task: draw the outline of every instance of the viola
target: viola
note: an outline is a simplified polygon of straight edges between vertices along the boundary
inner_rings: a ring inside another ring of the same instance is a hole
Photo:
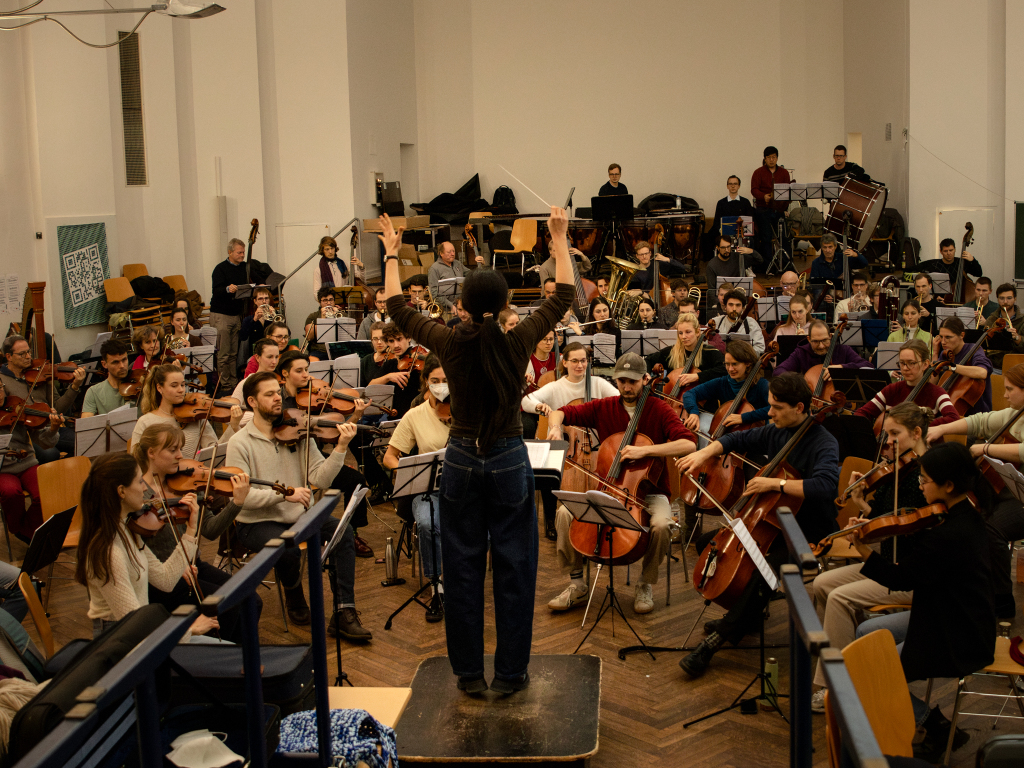
[[[634,412],[625,431],[610,436],[602,442],[598,452],[596,477],[600,480],[597,490],[605,491],[619,499],[639,525],[648,527],[650,515],[643,500],[650,488],[655,487],[666,464],[661,457],[652,457],[626,462],[621,457],[622,449],[630,445],[648,446],[654,444],[651,439],[638,431],[639,420],[651,391],[662,378],[660,374],[644,387],[638,399]],[[574,519],[570,526],[569,536],[571,545],[586,558],[608,565],[627,565],[642,558],[646,551],[650,537],[649,532],[635,531],[583,522]]]
[[[842,333],[848,323],[848,318],[846,314],[840,314],[828,348],[822,363],[811,367],[804,374],[805,380],[812,391],[812,397],[822,401],[830,401],[835,387],[830,380],[826,381],[825,374],[831,364],[832,359]]]
[[[284,411],[282,420],[273,427],[274,436],[278,441],[288,446],[296,443],[307,435],[307,420],[309,434],[325,442],[337,442],[340,438],[339,427],[347,422],[343,419],[332,418],[329,416],[313,416],[308,419],[305,411],[297,408],[292,408]],[[375,426],[355,424],[356,430],[368,432],[376,436],[385,436],[386,432]]]
[[[939,386],[946,390],[954,406],[961,417],[965,416],[968,410],[975,406],[985,392],[987,379],[973,379],[954,372],[947,371],[938,381]],[[992,339],[996,333],[1006,330],[1008,324],[1005,318],[999,316],[987,332],[979,337],[975,343],[961,359],[965,361],[969,361],[986,340]]]
[[[828,535],[819,542],[811,547],[813,554],[818,557],[827,552],[831,546],[831,542],[854,531],[860,531],[860,541],[866,545],[870,545],[898,535],[906,535],[937,526],[943,522],[948,512],[946,505],[940,501],[918,509],[904,508],[892,513],[880,516],[867,521],[858,523]]]
[[[355,410],[355,400],[360,399],[366,399],[357,390],[346,388],[333,389],[326,381],[318,379],[311,379],[312,391],[309,384],[298,391],[296,397],[296,403],[301,409],[318,410],[326,406],[339,413],[348,414]],[[374,404],[378,409],[393,417],[397,415],[397,410]]]
[[[852,491],[856,488],[862,488],[865,495],[878,488],[887,478],[892,477],[897,468],[901,471],[911,468],[919,460],[919,455],[912,449],[908,449],[900,454],[897,462],[890,457],[886,457],[880,462],[875,465],[854,482],[849,485],[835,500],[836,506],[843,507],[852,496]]]
[[[177,472],[166,477],[164,481],[169,488],[178,493],[201,491],[209,486],[210,492],[225,495],[233,495],[232,477],[244,473],[242,469],[235,467],[221,467],[213,471],[213,477],[209,478],[209,470],[206,464],[195,460],[181,459]],[[250,477],[250,485],[269,487],[287,498],[294,493],[294,488],[278,483]]]
[[[681,479],[681,496],[686,504],[708,510],[715,510],[715,503],[708,495],[728,506],[734,503],[743,491],[744,476],[742,459],[730,454],[711,458],[701,466],[695,483],[684,474]],[[741,424],[730,427],[723,426],[725,419],[732,415],[740,415],[755,410],[746,398],[760,371],[779,351],[778,341],[771,341],[766,346],[766,350],[759,361],[751,366],[743,385],[732,401],[720,405],[713,418],[710,429],[711,441],[715,441],[728,431],[742,431],[752,429],[756,424]],[[699,486],[707,489],[708,493],[704,493]]]
[[[727,609],[732,607],[758,572],[756,567],[731,527],[723,527],[702,553],[694,570],[694,586],[699,594]],[[721,509],[729,520],[740,518],[763,555],[767,552],[781,530],[777,514],[779,507],[787,506],[797,513],[803,499],[772,491],[739,498],[728,511]],[[839,411],[845,406],[846,398],[842,392],[834,392],[832,402],[809,414],[778,453],[757,472],[757,477],[785,479],[798,479],[799,475],[787,460],[788,455],[794,450],[813,425],[822,422],[827,416]]]
[[[217,399],[202,393],[188,393],[181,404],[174,406],[173,412],[176,420],[180,422],[191,422],[205,419],[212,422],[227,423],[231,418],[231,407],[240,406],[240,402],[235,398],[225,398]]]
[[[191,509],[181,502],[183,497],[162,498],[155,498],[144,503],[140,509],[130,512],[126,520],[126,527],[132,532],[144,538],[150,538],[156,535],[163,529],[169,515],[175,523],[187,523],[191,516]],[[203,505],[201,492],[197,497],[198,504]]]
[[[49,414],[57,412],[45,403],[32,404],[40,407],[30,406],[21,398],[9,394],[0,408],[0,427],[8,427],[13,428],[16,424],[21,423],[27,428],[35,428],[43,426],[49,423]],[[61,424],[73,425],[77,419],[61,416]]]

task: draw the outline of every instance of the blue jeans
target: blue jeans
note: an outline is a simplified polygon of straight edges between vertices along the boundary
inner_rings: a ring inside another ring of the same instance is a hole
[[[440,509],[444,560],[447,646],[453,671],[458,676],[478,676],[484,673],[484,592],[489,535],[490,539],[496,631],[495,677],[511,679],[527,672],[531,648],[538,552],[538,537],[534,506],[534,479],[522,437],[499,439],[485,456],[478,455],[474,439],[452,437],[446,452],[441,484]]]
[[[0,600],[2,604],[2,608],[19,622],[23,621],[28,611],[27,605],[17,583],[20,573],[20,569],[4,561],[0,561]]]
[[[428,579],[440,574],[442,569],[441,537],[435,534],[440,532],[440,522],[439,493],[415,496],[412,500],[412,513],[417,526],[421,564],[423,575]],[[433,544],[433,553],[430,551]]]

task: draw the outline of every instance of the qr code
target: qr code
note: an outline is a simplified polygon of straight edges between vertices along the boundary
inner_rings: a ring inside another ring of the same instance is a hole
[[[104,274],[98,244],[94,244],[62,256],[67,284],[73,307],[78,307],[94,299],[105,295],[103,289]]]

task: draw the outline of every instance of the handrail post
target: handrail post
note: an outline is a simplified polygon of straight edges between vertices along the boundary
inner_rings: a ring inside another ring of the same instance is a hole
[[[284,285],[300,270],[314,258],[320,254],[318,249],[308,257],[285,277],[278,286],[278,292],[279,302],[284,302]],[[352,224],[360,221],[359,217],[354,217],[347,222],[336,232],[332,235],[335,239]],[[360,234],[363,232],[360,227]]]

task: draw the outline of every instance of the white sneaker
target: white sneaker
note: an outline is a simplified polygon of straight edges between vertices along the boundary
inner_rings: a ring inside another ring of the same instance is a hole
[[[813,693],[811,704],[811,712],[818,714],[825,714],[825,697],[827,689],[823,688]]]
[[[587,599],[587,591],[585,588],[581,589],[574,584],[570,584],[562,593],[548,602],[549,609],[556,611],[567,611],[582,604]]]
[[[653,590],[652,585],[638,581],[635,588],[634,612],[638,614],[645,614],[650,612],[654,609]]]

